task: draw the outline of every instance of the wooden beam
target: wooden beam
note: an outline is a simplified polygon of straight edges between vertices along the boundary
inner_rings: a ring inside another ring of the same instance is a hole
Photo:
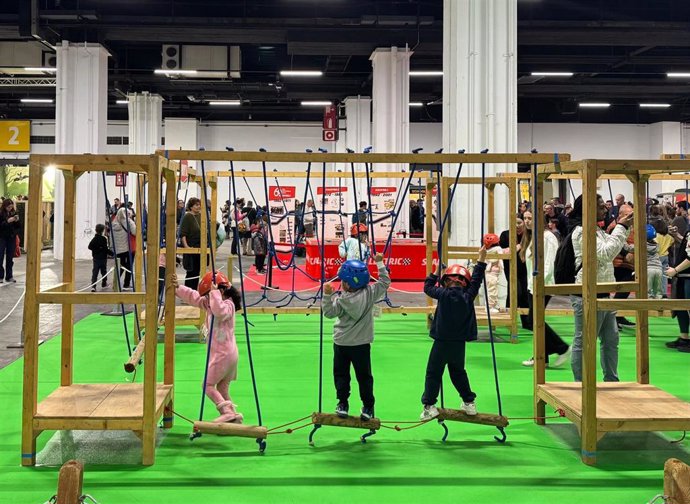
[[[168,385],[174,385],[175,367],[175,293],[170,280],[176,269],[176,198],[177,197],[175,171],[165,171],[166,191],[166,218],[165,243],[170,245],[170,253],[165,255],[166,273],[164,301],[165,336],[164,349],[164,383]],[[166,405],[163,417],[163,428],[173,428],[173,407],[174,395]],[[159,159],[159,163],[163,163],[168,160]]]
[[[145,293],[141,292],[99,292],[95,293],[89,292],[41,292],[36,294],[36,301],[40,304],[137,304],[144,304],[145,300]]]
[[[76,241],[75,237],[76,219],[76,188],[77,178],[71,172],[63,172],[64,184],[63,246],[63,255],[62,282],[67,284],[65,290],[74,292],[75,268],[75,253]],[[67,386],[72,384],[73,368],[73,344],[74,322],[74,306],[70,304],[63,304],[61,318],[61,386]]]
[[[65,282],[61,282],[61,283],[55,285],[40,292],[46,293],[51,292],[64,292],[66,289],[70,284]]]
[[[439,408],[439,413],[438,420],[445,420],[462,422],[500,427],[506,427],[510,424],[508,420],[505,416],[491,414],[479,413],[475,415],[469,415],[461,410]]]
[[[53,165],[57,167],[80,165],[91,165],[93,171],[104,171],[107,167],[107,171],[127,171],[119,169],[129,166],[136,165],[148,165],[149,162],[153,155],[133,155],[129,154],[121,155],[68,154],[32,154],[30,157],[30,163],[45,167],[49,165]]]
[[[634,213],[634,234],[637,245],[634,252],[635,267],[635,277],[638,285],[635,291],[636,301],[646,300],[648,296],[648,281],[646,235],[647,217],[644,211]],[[649,316],[647,311],[638,311],[636,319],[636,370],[638,383],[649,384]],[[634,208],[645,209],[647,201],[647,177],[638,173],[633,173],[633,200]]]
[[[537,167],[537,173],[546,175],[566,173],[580,173],[587,165],[587,160],[573,161],[568,161],[564,160],[558,164],[550,163]]]
[[[638,282],[612,282],[610,283],[600,283],[596,285],[596,291],[599,293],[624,292],[634,292],[638,286]],[[545,294],[550,296],[561,295],[577,294],[581,295],[582,291],[582,284],[559,284],[545,286],[544,290]]]
[[[394,154],[372,153],[368,154],[358,153],[321,153],[287,152],[206,151],[184,150],[174,150],[172,151],[158,151],[158,154],[174,160],[236,161],[296,162],[300,163],[315,162],[346,163],[423,164],[493,163],[503,164],[510,163],[552,163],[554,159],[554,154],[528,154],[500,153],[478,154]],[[570,154],[558,154],[564,162],[570,159]]]
[[[537,391],[540,384],[545,383],[546,375],[545,370],[546,366],[545,335],[546,331],[545,320],[545,301],[544,268],[544,245],[547,240],[541,239],[538,247],[532,249],[535,254],[538,273],[533,279],[533,308],[532,312],[533,322],[533,401],[535,424],[544,425],[545,409],[546,403],[538,397]],[[544,181],[542,177],[537,177],[536,186],[534,190],[535,195],[534,208],[539,209],[543,208],[543,199]],[[543,229],[544,223],[542,219],[535,219],[537,232],[533,234],[533,241],[537,236],[543,236]]]
[[[629,310],[648,311],[671,310],[690,310],[690,299],[665,299],[661,300],[653,299],[599,299],[597,304],[601,310]]]
[[[227,436],[242,437],[258,439],[266,439],[268,433],[266,427],[232,423],[220,423],[200,421],[194,421],[194,431],[204,434],[211,434],[221,436]]]
[[[59,475],[56,500],[56,504],[78,504],[82,502],[81,498],[83,494],[83,464],[76,460],[70,460],[60,468]]]
[[[373,418],[368,421],[363,421],[360,417],[350,416],[342,418],[334,414],[330,414],[316,412],[312,414],[312,422],[316,425],[324,425],[341,427],[365,429],[376,430],[380,429],[381,423],[379,418]]]

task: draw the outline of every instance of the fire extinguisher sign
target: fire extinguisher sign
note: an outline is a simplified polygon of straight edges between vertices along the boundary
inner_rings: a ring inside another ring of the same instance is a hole
[[[338,127],[337,110],[335,105],[327,105],[324,109],[322,140],[326,142],[338,141]]]

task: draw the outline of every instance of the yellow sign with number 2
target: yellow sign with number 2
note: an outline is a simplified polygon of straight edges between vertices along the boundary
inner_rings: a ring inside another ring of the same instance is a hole
[[[0,120],[0,152],[30,152],[30,121],[22,121]]]

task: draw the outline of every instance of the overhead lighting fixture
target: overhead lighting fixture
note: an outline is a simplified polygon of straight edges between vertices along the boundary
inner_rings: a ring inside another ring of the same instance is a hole
[[[24,71],[28,72],[45,73],[53,73],[57,72],[57,69],[53,67],[24,67]]]
[[[301,104],[303,106],[327,106],[332,105],[332,101],[302,101]]]
[[[317,77],[323,75],[323,71],[313,70],[282,70],[279,75],[286,77]]]
[[[37,103],[52,104],[54,100],[53,99],[49,99],[29,98],[23,98],[19,101],[21,101],[21,103]]]
[[[421,102],[409,102],[409,106],[412,107],[422,107],[424,104]]]
[[[237,106],[242,104],[240,100],[213,100],[206,102],[210,105],[213,106]]]
[[[532,77],[533,76],[550,77],[571,77],[575,74],[572,72],[531,72]]]
[[[579,103],[579,107],[582,108],[606,108],[610,107],[611,103],[599,102],[591,102],[587,103]]]
[[[128,100],[116,100],[116,104],[121,105],[126,105],[128,104]]]
[[[432,77],[443,76],[443,71],[410,71],[408,76],[415,77]]]
[[[682,72],[678,73],[667,73],[667,77],[672,78],[690,78],[690,72]]]
[[[196,70],[175,70],[159,69],[155,69],[154,72],[156,74],[169,75],[167,76],[176,75],[195,75],[199,72]]]
[[[639,104],[640,108],[657,108],[662,109],[671,107],[671,104],[667,103],[641,103]]]

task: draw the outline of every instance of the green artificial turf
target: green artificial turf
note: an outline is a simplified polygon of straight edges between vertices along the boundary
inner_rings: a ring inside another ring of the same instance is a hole
[[[624,433],[607,435],[599,444],[597,467],[588,467],[580,462],[578,433],[566,419],[551,420],[543,428],[524,418],[532,416],[532,372],[519,363],[531,355],[531,334],[522,332],[519,344],[496,343],[504,415],[511,417],[507,442],[501,445],[492,438],[498,432],[492,427],[448,422],[451,436],[441,444],[442,428],[435,422],[401,432],[384,428],[362,445],[358,430],[323,426],[316,434],[314,448],[307,444],[309,428],[269,437],[266,453],[261,456],[253,439],[209,436],[189,442],[190,425],[176,418],[174,428],[160,438],[154,467],[121,463],[138,458],[136,437],[100,443],[106,436],[90,434],[75,448],[65,449],[67,436],[50,439],[53,433],[45,432],[38,438],[39,461],[71,456],[73,450],[111,462],[86,465],[83,489],[102,503],[329,502],[417,502],[430,500],[452,502],[578,502],[643,503],[663,490],[663,461],[673,456],[690,463],[688,441],[672,444],[682,433]],[[263,422],[270,428],[308,415],[318,407],[319,316],[280,315],[275,322],[271,316],[252,316],[252,347]],[[423,316],[387,315],[378,320],[372,354],[377,416],[383,420],[410,421],[418,418],[427,355],[430,347]],[[55,493],[58,465],[32,468],[20,467],[21,396],[22,364],[21,360],[0,371],[0,423],[3,427],[0,455],[0,502],[40,503]],[[75,383],[122,382],[131,377],[122,371],[126,353],[120,318],[91,315],[75,327]],[[666,349],[663,344],[676,334],[675,320],[652,319],[650,344],[652,384],[690,401],[690,355]],[[206,347],[200,343],[176,344],[175,410],[189,417],[197,417]],[[468,346],[468,371],[480,412],[497,413],[497,403],[489,343],[473,343]],[[239,319],[237,329],[240,351],[239,380],[231,385],[231,393],[248,423],[257,422],[243,326]],[[59,337],[40,346],[39,399],[51,392],[59,383]],[[324,338],[323,409],[331,412],[336,403],[331,374],[332,344],[327,320]],[[635,380],[634,331],[624,331],[621,337],[619,374],[624,382]],[[568,342],[572,334],[572,321],[566,317],[549,319]],[[559,370],[547,370],[547,380],[572,381],[568,366]],[[460,400],[446,379],[446,406],[458,408]],[[360,407],[353,375],[352,409]],[[207,400],[206,419],[217,415]]]

